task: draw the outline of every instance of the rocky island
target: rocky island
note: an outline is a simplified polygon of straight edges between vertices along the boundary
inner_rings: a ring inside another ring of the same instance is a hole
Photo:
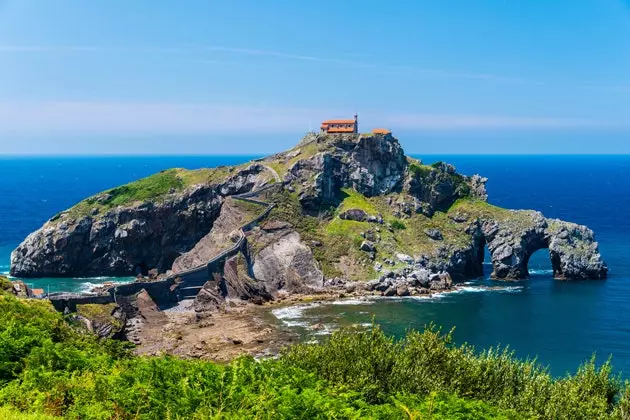
[[[483,275],[484,249],[490,251],[494,278],[512,280],[528,277],[528,260],[535,251],[547,247],[556,279],[604,279],[607,272],[592,231],[584,226],[545,217],[538,211],[504,209],[488,204],[484,177],[460,175],[451,164],[440,162],[429,165],[405,155],[399,141],[387,132],[364,134],[309,133],[290,150],[238,166],[196,170],[172,169],[95,195],[58,214],[33,233],[11,254],[11,274],[16,277],[140,276],[138,282],[104,291],[102,303],[119,305],[128,337],[138,321],[140,307],[153,312],[188,300],[198,319],[249,302],[260,304],[280,298],[321,293],[379,294],[389,296],[425,294],[452,288],[454,283]],[[76,308],[67,300],[57,309]]]

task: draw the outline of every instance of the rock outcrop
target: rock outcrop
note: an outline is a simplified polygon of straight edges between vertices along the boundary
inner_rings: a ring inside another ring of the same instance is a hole
[[[294,182],[299,185],[299,199],[304,208],[310,210],[320,210],[325,203],[338,202],[340,189],[346,187],[352,188],[366,196],[385,194],[396,190],[401,184],[405,174],[407,163],[403,150],[397,140],[390,135],[361,136],[353,135],[329,135],[321,134],[310,139],[309,142],[324,144],[323,150],[312,157],[306,157],[295,162],[285,177],[285,182]]]
[[[513,211],[513,218],[499,220],[486,219],[480,221],[481,232],[491,254],[493,268],[492,277],[500,279],[522,279],[528,276],[528,262],[533,253],[541,249],[549,249],[551,264],[554,276],[559,279],[601,279],[606,277],[608,269],[602,260],[592,231],[586,227],[555,219],[547,219],[540,212],[530,211]]]
[[[281,290],[291,293],[308,293],[323,288],[323,275],[311,250],[301,239],[300,235],[288,224],[269,223],[264,225],[259,229],[255,229],[248,238],[248,242],[252,260],[252,271],[255,278],[260,281],[264,282],[269,292],[274,294]]]
[[[135,202],[113,208],[104,213],[74,215],[72,209],[49,221],[41,228],[29,235],[11,255],[11,275],[18,277],[60,277],[119,276],[146,274],[149,269],[156,268],[161,272],[170,269],[175,259],[192,248],[209,232],[218,216],[225,197],[249,191],[261,182],[261,175],[266,170],[261,164],[253,164],[217,183],[194,185],[181,191],[170,192],[156,199]],[[85,201],[96,203],[113,199],[110,192],[105,192]]]

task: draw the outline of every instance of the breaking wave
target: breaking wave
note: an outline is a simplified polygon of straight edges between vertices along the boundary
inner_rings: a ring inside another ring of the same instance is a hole
[[[317,303],[312,303],[312,304],[292,306],[274,309],[271,311],[273,315],[288,327],[301,327],[306,328],[311,324],[304,319],[304,311],[321,305]]]

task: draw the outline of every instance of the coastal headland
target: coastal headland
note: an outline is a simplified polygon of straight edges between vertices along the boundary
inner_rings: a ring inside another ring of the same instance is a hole
[[[413,296],[453,290],[460,281],[480,277],[486,248],[491,255],[494,279],[513,280],[527,278],[529,257],[538,250],[547,248],[555,279],[604,279],[607,272],[592,231],[584,226],[543,216],[539,211],[509,210],[487,204],[486,179],[480,176],[463,176],[445,162],[428,165],[405,155],[397,139],[386,131],[374,133],[309,133],[290,150],[238,166],[196,170],[173,169],[97,194],[58,214],[26,238],[11,256],[11,274],[16,277],[123,276],[138,275],[136,283],[101,289],[94,295],[49,295],[57,310],[76,313],[90,329],[103,336],[125,338],[140,345],[141,352],[156,346],[150,337],[163,336],[164,329],[171,329],[177,337],[192,328],[214,328],[223,342],[238,346],[244,341],[221,332],[237,320],[255,320],[256,307],[298,301],[308,298],[335,299],[346,296]],[[252,344],[251,352],[284,340],[268,324],[250,321],[254,332],[243,333]],[[194,345],[185,355],[195,356]]]

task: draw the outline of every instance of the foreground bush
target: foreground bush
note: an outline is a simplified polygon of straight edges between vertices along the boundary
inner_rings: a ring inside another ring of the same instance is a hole
[[[241,358],[227,365],[163,357],[132,357],[124,344],[113,341],[99,341],[72,328],[44,302],[24,301],[0,295],[0,419],[48,419],[61,417],[80,419],[180,419],[245,418],[275,419],[279,418],[396,419],[516,419],[529,418],[574,419],[627,418],[630,396],[619,380],[611,375],[609,363],[597,369],[592,361],[582,366],[576,375],[556,380],[533,361],[517,361],[507,350],[489,350],[478,355],[469,347],[454,346],[449,335],[442,335],[432,327],[421,333],[412,332],[399,341],[387,337],[377,326],[369,331],[342,330],[322,345],[295,345],[275,360],[256,361],[250,358]]]
[[[613,375],[609,361],[597,368],[594,358],[581,366],[575,375],[555,379],[534,360],[519,361],[508,349],[490,349],[477,354],[471,346],[453,346],[451,334],[442,335],[435,327],[430,326],[423,332],[410,331],[401,341],[387,336],[376,326],[369,331],[340,330],[334,334],[328,342],[320,345],[297,345],[288,350],[281,359],[282,364],[313,372],[333,385],[343,386],[358,392],[370,403],[378,403],[397,393],[416,395],[426,395],[431,392],[443,392],[466,398],[473,398],[535,418],[556,419],[583,419],[628,418],[630,403],[629,386]]]

